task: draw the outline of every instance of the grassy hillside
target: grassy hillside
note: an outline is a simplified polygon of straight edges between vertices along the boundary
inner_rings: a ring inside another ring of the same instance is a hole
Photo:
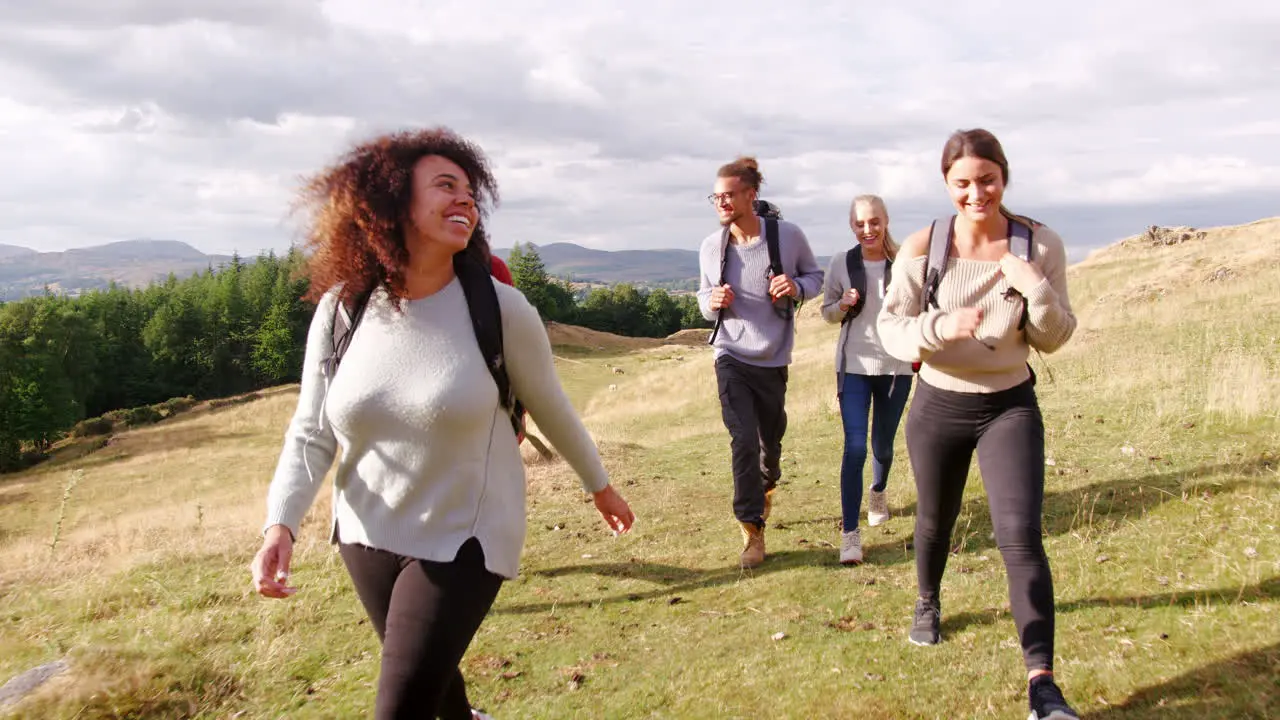
[[[831,367],[836,332],[809,307],[802,313],[789,395],[784,484],[767,539],[770,558],[754,573],[737,570],[738,534],[731,515],[728,447],[706,346],[603,344],[561,349],[560,373],[600,444],[610,472],[640,516],[632,535],[610,538],[563,463],[529,460],[529,534],[521,578],[506,585],[464,662],[473,700],[499,718],[1025,718],[1022,666],[981,482],[971,477],[944,586],[943,644],[926,650],[905,643],[916,577],[910,545],[914,496],[902,441],[889,489],[893,520],[864,532],[869,564],[849,570],[836,563],[840,438]],[[1280,292],[1280,220],[1268,220],[1165,247],[1136,239],[1095,254],[1069,272],[1080,331],[1062,352],[1033,360],[1040,375],[1049,455],[1045,529],[1058,600],[1058,675],[1069,697],[1088,718],[1262,718],[1280,715]],[[254,403],[201,412],[118,436],[97,452],[0,479],[0,679],[64,657],[72,668],[10,711],[21,718],[331,718],[368,716],[377,674],[377,645],[339,560],[327,544],[327,490],[304,524],[293,571],[301,592],[289,601],[266,601],[250,593],[246,566],[257,546],[266,488],[296,395],[285,387]]]

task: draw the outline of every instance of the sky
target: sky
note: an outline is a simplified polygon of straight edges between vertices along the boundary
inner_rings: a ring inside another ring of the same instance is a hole
[[[1071,3],[988,2],[945,5],[924,0],[885,2],[584,2],[577,0],[182,0],[0,0],[0,243],[55,251],[138,238],[182,240],[207,253],[282,251],[298,240],[301,218],[290,211],[300,183],[359,141],[397,129],[445,125],[483,146],[495,168],[502,197],[489,222],[493,244],[571,242],[602,250],[695,248],[717,225],[708,200],[718,167],[741,154],[757,156],[766,181],[762,193],[803,229],[820,256],[851,245],[848,204],[860,192],[884,196],[895,236],[903,237],[951,210],[939,167],[941,147],[954,129],[984,127],[1000,137],[1012,168],[1005,204],[1058,229],[1073,259],[1156,224],[1212,227],[1280,214],[1280,3],[1081,0]]]

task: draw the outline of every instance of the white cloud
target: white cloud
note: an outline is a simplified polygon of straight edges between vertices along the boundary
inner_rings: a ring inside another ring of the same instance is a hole
[[[852,195],[871,191],[885,196],[899,236],[947,209],[937,159],[949,131],[985,126],[1001,137],[1012,164],[1011,206],[1053,222],[1078,252],[1167,220],[1212,226],[1275,213],[1280,179],[1280,48],[1280,7],[1241,2],[1085,2],[1051,7],[998,1],[971,13],[918,0],[891,4],[737,2],[695,5],[657,0],[641,7],[582,2],[412,1],[52,0],[35,4],[0,0],[0,151],[10,168],[0,179],[0,242],[56,249],[135,237],[176,237],[212,253],[285,248],[294,235],[288,207],[299,178],[338,156],[352,140],[393,127],[445,123],[480,142],[495,159],[504,202],[491,223],[497,243],[570,241],[607,249],[695,246],[715,220],[705,201],[717,167],[742,152],[760,157],[769,193],[803,226],[820,254],[848,243],[847,210]]]

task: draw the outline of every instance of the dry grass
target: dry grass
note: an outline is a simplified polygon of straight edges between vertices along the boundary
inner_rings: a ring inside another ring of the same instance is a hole
[[[527,450],[530,523],[522,577],[506,585],[464,663],[473,700],[499,717],[576,718],[728,717],[1011,717],[1024,712],[1020,665],[984,493],[975,472],[961,512],[945,588],[944,644],[924,651],[901,641],[915,586],[910,536],[915,501],[902,442],[889,491],[893,520],[865,533],[869,564],[850,570],[835,563],[840,431],[832,403],[834,327],[821,323],[812,304],[801,313],[789,393],[783,484],[765,567],[747,574],[733,566],[739,544],[729,511],[728,452],[706,346],[658,341],[574,350],[558,343],[559,373],[597,441],[612,476],[640,514],[634,534],[610,541],[563,460],[543,461]],[[1070,697],[1091,718],[1259,718],[1280,715],[1280,490],[1277,350],[1280,221],[1267,221],[1168,247],[1116,246],[1070,270],[1081,331],[1061,353],[1038,359],[1051,465],[1046,490],[1044,538],[1055,569],[1060,674]],[[327,544],[328,491],[305,520],[293,570],[303,592],[288,602],[265,602],[249,593],[246,565],[257,545],[264,496],[297,389],[284,388],[250,404],[191,413],[118,436],[105,448],[0,480],[0,679],[54,658],[69,657],[73,669],[12,710],[21,718],[355,717],[367,715],[377,673],[377,646],[340,563]],[[70,473],[83,472],[66,503],[57,549],[49,548]]]

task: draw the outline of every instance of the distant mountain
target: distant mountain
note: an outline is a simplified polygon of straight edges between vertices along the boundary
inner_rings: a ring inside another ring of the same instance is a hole
[[[36,251],[24,247],[0,244],[0,261],[13,258],[36,255]]]
[[[604,251],[587,248],[570,243],[553,243],[546,245],[533,244],[550,275],[582,282],[595,282],[609,284],[624,282],[640,285],[685,286],[690,289],[696,288],[699,275],[698,251],[676,249]],[[495,248],[494,253],[505,259],[509,256],[510,248]],[[817,257],[817,263],[825,270],[830,257]]]
[[[107,288],[111,282],[130,287],[144,287],[152,282],[163,280],[170,272],[182,278],[229,262],[230,256],[207,255],[185,243],[165,240],[131,240],[59,252],[41,252],[9,245],[0,245],[0,300],[19,298],[43,292],[46,287],[58,292],[74,295],[90,290]]]
[[[181,278],[229,263],[230,256],[205,254],[184,242],[164,240],[130,240],[59,252],[39,252],[22,247],[0,244],[0,301],[38,294],[48,287],[56,292],[76,295],[89,290],[107,288],[111,282],[130,287],[144,287],[173,273]],[[699,275],[698,254],[695,250],[674,249],[603,251],[568,243],[534,245],[550,275],[583,283],[612,284],[626,282],[640,286],[663,287],[678,290],[696,289]],[[494,253],[505,259],[509,256],[510,248],[495,248]],[[825,269],[828,259],[820,257],[817,262]]]
[[[641,250],[605,251],[592,249],[569,243],[554,243],[546,245],[533,245],[551,275],[585,282],[616,283],[620,282],[641,283],[667,283],[698,278],[698,252],[690,250]],[[506,260],[511,249],[498,248],[493,251]]]

